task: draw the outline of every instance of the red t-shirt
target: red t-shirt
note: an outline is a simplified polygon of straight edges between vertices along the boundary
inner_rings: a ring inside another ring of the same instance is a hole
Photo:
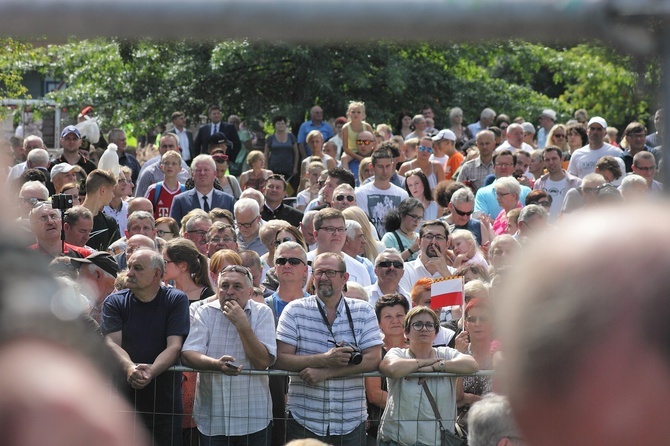
[[[153,204],[154,212],[154,218],[156,219],[162,217],[169,217],[174,197],[181,193],[181,184],[173,191],[169,190],[164,183],[162,184],[159,195],[157,200],[155,200],[155,190],[157,186],[157,183],[150,185],[145,195]]]
[[[63,253],[64,256],[68,256],[78,258],[84,258],[92,254],[94,252],[89,249],[84,247],[80,247],[65,243],[65,253]],[[46,251],[42,250],[37,243],[30,246],[29,249],[34,250],[38,250],[45,255],[50,255]]]

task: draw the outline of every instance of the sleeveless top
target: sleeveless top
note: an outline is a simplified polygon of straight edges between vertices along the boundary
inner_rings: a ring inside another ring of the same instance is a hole
[[[247,180],[246,184],[245,189],[252,188],[260,191],[263,192],[267,179],[263,176],[259,177],[261,178],[253,178],[249,177]]]
[[[431,161],[430,165],[431,169],[431,170],[430,174],[426,175],[430,187],[432,192],[436,187],[437,183],[437,178],[434,171],[434,166]],[[414,160],[413,159],[410,163],[410,170],[417,168],[413,166],[414,162]]]
[[[354,153],[358,153],[356,142],[359,132],[354,131],[351,127],[351,125],[349,125],[348,127],[347,125],[348,139],[348,143],[349,149],[351,149]],[[365,131],[368,124],[364,121],[362,121],[363,131]]]
[[[269,152],[268,169],[273,171],[275,173],[282,174],[288,178],[293,171],[294,159],[294,144],[296,143],[296,139],[294,135],[288,132],[286,142],[280,142],[274,133],[267,138],[267,144],[269,148]]]

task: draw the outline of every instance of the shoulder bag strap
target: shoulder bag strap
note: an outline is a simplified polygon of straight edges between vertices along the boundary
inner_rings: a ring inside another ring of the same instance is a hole
[[[393,231],[393,235],[395,236],[397,242],[400,249],[399,249],[401,253],[405,250],[404,244],[402,242],[398,234],[397,235],[397,231]]]
[[[423,389],[427,396],[430,404],[438,422],[440,426],[440,431],[445,431],[442,421],[440,413],[437,406],[434,398],[428,387],[426,382],[424,381],[422,385]]]

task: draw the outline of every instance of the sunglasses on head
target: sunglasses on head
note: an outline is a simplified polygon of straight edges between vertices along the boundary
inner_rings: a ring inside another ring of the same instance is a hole
[[[356,142],[356,144],[368,146],[373,143],[372,142],[371,140],[363,140],[357,139]]]
[[[334,198],[338,201],[344,201],[345,199],[345,197],[348,202],[353,202],[355,199],[355,197],[351,195],[338,195]]]
[[[274,246],[277,247],[281,244],[285,242],[290,242],[294,241],[293,239],[289,237],[285,237],[285,238],[275,240],[274,242]]]
[[[287,263],[292,266],[297,266],[301,264],[305,264],[302,259],[293,257],[289,258],[285,258],[282,257],[275,259],[275,264],[282,266],[286,265]]]

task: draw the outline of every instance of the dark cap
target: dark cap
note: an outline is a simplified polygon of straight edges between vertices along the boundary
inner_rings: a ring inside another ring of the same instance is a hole
[[[72,261],[80,263],[93,264],[100,268],[104,271],[110,274],[116,278],[119,269],[118,264],[112,255],[106,252],[98,251],[90,255],[85,258],[71,258]]]
[[[221,132],[217,132],[212,135],[209,140],[209,144],[212,145],[217,145],[224,144],[229,147],[232,147],[232,143],[226,138],[225,134]]]

